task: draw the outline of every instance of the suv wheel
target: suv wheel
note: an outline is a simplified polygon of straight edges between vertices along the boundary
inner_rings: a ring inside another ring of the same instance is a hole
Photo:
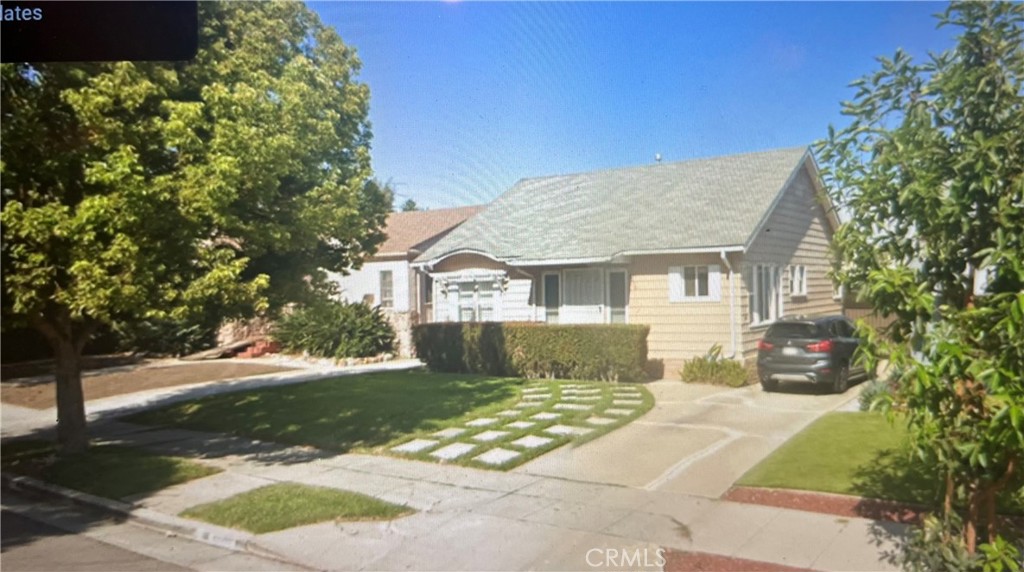
[[[763,391],[768,392],[775,391],[778,386],[778,381],[769,379],[761,379],[761,384]]]
[[[838,394],[841,394],[846,392],[849,386],[849,367],[845,363],[836,374],[833,384],[833,391]]]

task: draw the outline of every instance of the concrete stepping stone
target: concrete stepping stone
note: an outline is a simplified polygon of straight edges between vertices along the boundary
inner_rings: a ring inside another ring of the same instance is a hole
[[[600,394],[602,390],[595,388],[591,389],[564,389],[562,392],[563,395],[567,394],[576,395],[591,395]]]
[[[437,445],[439,442],[435,440],[421,439],[416,439],[392,448],[392,452],[409,453],[416,453]]]
[[[563,395],[561,399],[565,401],[577,401],[590,402],[599,401],[602,397],[599,395],[590,396],[580,395]]]
[[[532,394],[524,395],[522,398],[523,401],[544,401],[551,398],[551,393],[545,394]]]
[[[496,415],[502,417],[518,417],[521,413],[521,411],[513,410],[506,410],[497,413]]]
[[[462,456],[474,449],[476,445],[464,443],[453,443],[429,453],[432,456],[444,460],[452,460]]]
[[[593,409],[592,405],[581,404],[575,403],[558,403],[553,406],[553,409],[562,410],[587,411]]]
[[[586,423],[594,425],[607,425],[615,423],[616,421],[615,419],[597,416],[593,416],[586,419]]]
[[[620,416],[624,416],[633,413],[633,409],[609,408],[605,409],[603,413],[613,415]]]
[[[482,442],[488,442],[496,440],[504,437],[510,434],[508,431],[489,430],[482,432],[471,437],[474,440]]]
[[[545,420],[551,420],[556,419],[560,417],[560,413],[548,412],[542,412],[531,416],[531,419],[540,420],[544,421]]]
[[[612,403],[613,405],[624,406],[633,406],[642,405],[642,400],[635,400],[615,399]]]
[[[506,425],[506,427],[516,429],[524,429],[532,427],[536,424],[528,421],[516,421]]]
[[[522,390],[522,393],[526,394],[533,393],[542,393],[549,392],[547,386],[532,386],[534,387],[529,387]]]
[[[554,425],[543,430],[546,432],[557,435],[584,435],[592,431],[592,429],[588,428],[564,425]]]
[[[510,444],[531,449],[546,445],[554,440],[550,438],[532,435],[528,435],[512,442]]]
[[[516,458],[522,454],[518,452],[501,448],[494,448],[474,458],[474,460],[493,465],[499,465]]]
[[[457,427],[451,427],[436,432],[432,434],[432,436],[446,439],[456,437],[465,433],[468,429]]]
[[[514,407],[518,409],[524,409],[528,408],[537,407],[541,405],[541,403],[533,402],[518,402]]]
[[[474,427],[479,427],[491,425],[497,422],[499,420],[495,418],[479,418],[466,423],[467,426]]]

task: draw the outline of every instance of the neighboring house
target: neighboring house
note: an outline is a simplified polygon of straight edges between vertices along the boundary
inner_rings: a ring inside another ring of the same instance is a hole
[[[841,303],[828,276],[828,248],[838,221],[823,188],[815,162],[806,148],[795,148],[682,162],[522,180],[474,217],[429,247],[413,265],[434,280],[434,321],[538,321],[552,323],[637,323],[650,325],[649,358],[664,362],[666,375],[673,375],[685,359],[705,353],[713,344],[721,344],[725,355],[741,359],[756,355],[756,343],[768,325],[784,314],[818,315],[841,312]]]
[[[411,353],[411,326],[431,319],[433,287],[428,276],[410,271],[410,262],[434,243],[474,214],[483,209],[482,205],[456,208],[390,213],[387,219],[385,230],[386,238],[375,255],[367,259],[360,269],[351,271],[348,275],[329,273],[329,277],[337,284],[341,298],[351,302],[362,302],[380,307],[388,316],[398,336],[400,354],[407,356]]]

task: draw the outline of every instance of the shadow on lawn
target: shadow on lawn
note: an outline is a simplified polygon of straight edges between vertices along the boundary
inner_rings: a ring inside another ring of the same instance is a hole
[[[508,380],[475,376],[396,373],[323,380],[244,393],[224,394],[129,416],[127,422],[219,433],[292,445],[304,445],[338,453],[379,447],[412,432],[442,428],[473,411],[499,404],[517,396],[516,386]],[[225,454],[252,454],[259,462],[280,463],[308,461],[301,452],[283,452],[267,443],[250,443],[251,450],[238,451],[239,441],[222,435],[203,441],[182,442],[180,454],[202,458],[217,454],[222,444]],[[310,451],[314,457],[323,453]]]

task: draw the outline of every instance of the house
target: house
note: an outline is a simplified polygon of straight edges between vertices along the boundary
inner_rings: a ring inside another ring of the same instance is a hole
[[[840,313],[843,307],[829,277],[828,247],[839,222],[823,189],[815,160],[805,147],[689,161],[521,180],[484,210],[430,246],[416,260],[413,266],[433,280],[434,321],[533,321],[564,324],[603,323],[649,324],[649,357],[662,362],[670,376],[689,357],[703,354],[714,344],[721,344],[725,355],[747,360],[756,354],[756,343],[768,325],[785,313],[812,315]]]
[[[338,273],[328,273],[329,278],[337,285],[340,297],[348,302],[363,302],[380,307],[396,329],[400,354],[408,356],[411,351],[411,327],[421,321],[429,321],[432,311],[432,287],[429,276],[410,271],[410,262],[468,218],[481,210],[481,205],[455,208],[390,213],[386,221],[385,232],[386,238],[375,255],[367,259],[360,269],[351,271],[346,275]]]

